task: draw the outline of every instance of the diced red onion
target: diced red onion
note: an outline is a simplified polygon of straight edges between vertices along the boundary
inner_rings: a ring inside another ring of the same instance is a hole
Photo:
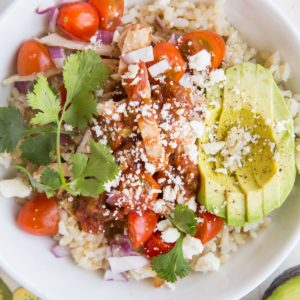
[[[109,31],[99,30],[97,33],[96,40],[99,41],[104,44],[111,44],[113,40],[114,32]]]
[[[20,93],[27,94],[29,90],[32,83],[31,81],[18,81],[16,82],[15,83],[15,87],[17,88]]]
[[[170,37],[169,37],[167,41],[172,44],[175,45],[177,45],[177,37],[176,33],[172,33]]]
[[[132,270],[144,267],[145,266],[149,264],[148,260],[143,256],[125,256],[121,257],[112,257],[108,258],[108,259],[112,272],[116,274],[117,273],[121,273]]]
[[[126,53],[123,57],[123,59],[127,64],[131,64],[136,63],[140,61],[149,62],[154,60],[153,48],[152,46],[148,46],[148,47],[143,48]]]
[[[49,50],[51,58],[53,62],[57,68],[62,68],[65,60],[66,58],[65,54],[63,49],[59,47],[49,47]]]
[[[55,6],[51,6],[49,7],[44,9],[36,8],[35,12],[38,14],[42,15],[50,12],[53,10],[57,9],[56,8]]]
[[[125,274],[121,273],[114,273],[110,270],[109,269],[105,271],[104,276],[104,280],[107,281],[128,281],[128,279]]]
[[[65,257],[70,255],[70,250],[66,247],[59,245],[55,245],[51,250],[51,251],[54,255],[56,258],[60,258]]]
[[[119,191],[115,190],[112,190],[108,195],[108,197],[106,199],[106,203],[107,203],[112,206],[116,205],[116,203],[118,200],[123,198],[126,197],[124,194]]]
[[[50,11],[49,20],[49,25],[48,23],[49,29],[50,32],[55,32],[56,30],[56,24],[58,13],[59,12],[57,8],[54,8],[54,9]]]

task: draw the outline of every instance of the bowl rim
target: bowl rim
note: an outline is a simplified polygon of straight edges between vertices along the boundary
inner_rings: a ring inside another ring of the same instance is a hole
[[[293,250],[296,246],[300,240],[300,222],[298,227],[290,237],[289,239],[289,243],[285,244],[282,249],[275,258],[273,258],[271,262],[267,263],[263,271],[257,274],[257,276],[247,283],[248,284],[237,291],[232,291],[231,295],[231,299],[239,299],[245,296],[252,291],[257,287],[273,273],[283,262]],[[42,290],[16,271],[10,267],[9,263],[7,263],[0,255],[0,265],[3,270],[19,284],[31,291],[31,292],[45,300],[49,299]],[[292,37],[298,43],[300,49],[300,32],[284,12],[271,0],[260,0],[266,7],[284,23]],[[0,26],[6,15],[13,11],[17,5],[25,0],[14,0],[4,8],[0,13]]]

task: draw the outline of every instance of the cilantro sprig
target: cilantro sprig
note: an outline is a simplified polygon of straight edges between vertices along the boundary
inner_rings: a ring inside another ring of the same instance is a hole
[[[180,236],[172,250],[165,254],[158,255],[152,259],[151,263],[152,269],[157,273],[159,277],[167,281],[172,283],[176,281],[178,277],[182,278],[188,275],[190,268],[190,266],[186,260],[184,259],[182,246],[184,237],[186,234],[190,235],[194,235],[196,231],[197,221],[195,213],[191,209],[184,205],[177,205],[174,210],[173,216],[168,217],[169,221],[180,231]]]
[[[60,137],[63,132],[62,127],[64,122],[80,129],[85,128],[96,113],[97,100],[95,96],[95,91],[102,87],[108,76],[108,68],[101,62],[101,58],[93,51],[89,50],[70,55],[64,64],[63,73],[63,78],[67,93],[67,99],[62,105],[58,95],[50,86],[46,77],[40,76],[34,86],[33,91],[28,94],[28,103],[35,113],[30,122],[31,127],[26,127],[21,114],[16,108],[10,107],[0,108],[0,152],[14,150],[22,139],[20,147],[23,158],[37,165],[45,165],[38,181],[33,177],[27,169],[22,166],[15,167],[27,175],[32,186],[38,190],[46,192],[48,196],[54,195],[57,190],[63,189],[73,195],[97,196],[104,191],[104,184],[114,179],[119,170],[110,151],[106,146],[90,141],[91,152],[89,156],[79,153],[72,155],[70,160],[72,173],[71,181],[66,179],[62,165]],[[57,163],[57,171],[46,165],[56,159]]]

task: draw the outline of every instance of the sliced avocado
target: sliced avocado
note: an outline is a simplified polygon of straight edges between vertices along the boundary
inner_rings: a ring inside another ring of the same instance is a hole
[[[0,300],[11,300],[12,298],[12,294],[11,292],[5,283],[0,279]]]
[[[228,176],[214,172],[215,168],[221,167],[221,155],[217,154],[218,161],[214,163],[207,163],[208,158],[201,147],[201,143],[208,143],[208,135],[199,141],[199,167],[201,175],[201,186],[198,197],[200,202],[205,205],[208,210],[212,212],[217,208],[220,216],[225,216],[228,224],[235,226],[240,226],[247,222],[259,221],[263,216],[281,205],[290,192],[294,184],[296,171],[294,152],[294,142],[292,118],[276,84],[270,72],[261,66],[249,63],[244,63],[225,70],[227,79],[224,87],[222,109],[214,109],[211,114],[211,118],[205,121],[209,125],[214,124],[218,126],[217,133],[217,139],[221,141],[225,140],[231,128],[239,126],[250,132],[252,136],[258,136],[257,142],[251,144],[251,152],[244,158],[244,165]],[[273,127],[274,122],[281,122],[283,120],[291,121],[286,126],[288,130],[278,134]],[[208,102],[210,97],[215,97],[215,89],[213,93],[207,94]],[[278,160],[274,159],[274,147],[277,152]],[[218,91],[217,95],[223,95]]]
[[[265,292],[261,300],[300,300],[300,266],[298,265],[287,270],[281,274],[274,280],[270,286]]]

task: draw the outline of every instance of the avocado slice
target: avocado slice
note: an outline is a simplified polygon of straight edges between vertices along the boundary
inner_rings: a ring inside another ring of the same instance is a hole
[[[281,274],[274,280],[270,286],[265,292],[263,296],[262,300],[296,300],[300,299],[300,266],[298,265],[287,270]]]
[[[198,200],[210,211],[226,218],[228,224],[234,226],[241,226],[248,222],[254,222],[259,220],[265,215],[281,205],[287,197],[293,187],[296,175],[294,151],[294,140],[292,119],[284,100],[270,72],[262,66],[250,63],[244,63],[227,69],[226,74],[227,78],[223,92],[218,89],[214,89],[206,95],[209,103],[211,98],[222,100],[222,108],[214,109],[206,121],[207,126],[214,124],[218,126],[217,133],[217,139],[221,141],[225,140],[230,130],[234,127],[246,128],[248,132],[259,137],[256,142],[251,144],[251,151],[243,160],[243,166],[228,175],[216,173],[214,169],[220,167],[220,154],[216,155],[218,161],[214,163],[207,162],[208,158],[200,144],[209,142],[207,134],[199,142],[199,167],[201,178],[201,187],[199,191]],[[273,127],[273,123],[284,121],[290,122],[284,126],[289,130],[279,133]],[[278,159],[274,160],[274,149],[276,149]]]
[[[12,293],[5,283],[0,279],[0,300],[12,300]]]

